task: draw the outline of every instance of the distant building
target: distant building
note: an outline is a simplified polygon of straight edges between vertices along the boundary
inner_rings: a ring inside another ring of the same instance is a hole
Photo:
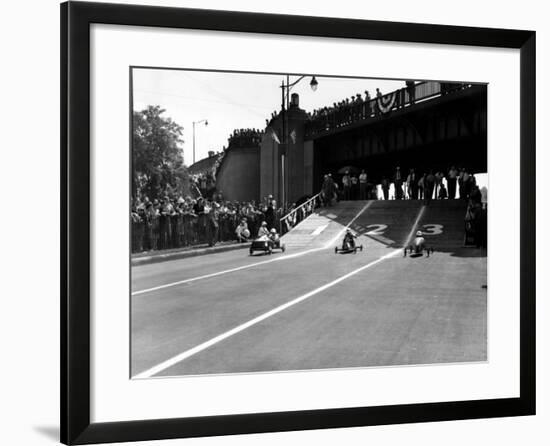
[[[222,193],[225,199],[232,201],[258,201],[260,198],[260,147],[261,141],[264,135],[263,132],[246,130],[241,133],[234,134],[229,140],[229,145],[224,154],[215,173],[216,183],[216,190]]]
[[[217,153],[213,151],[208,151],[208,157],[202,159],[196,162],[188,167],[188,173],[191,175],[198,175],[203,174],[205,175],[209,173],[213,173],[215,168],[216,162],[221,153]]]

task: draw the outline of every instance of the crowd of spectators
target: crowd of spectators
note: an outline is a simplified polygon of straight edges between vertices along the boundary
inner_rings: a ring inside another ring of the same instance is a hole
[[[228,139],[228,147],[223,146],[223,150],[217,153],[209,152],[209,158],[215,157],[215,161],[209,168],[193,173],[189,176],[191,187],[191,191],[194,196],[203,196],[211,199],[216,189],[216,176],[228,149],[234,147],[256,147],[260,145],[263,134],[262,130],[251,128],[244,129],[235,129]]]
[[[367,90],[362,93],[357,93],[353,96],[334,103],[330,106],[326,106],[315,110],[308,114],[310,121],[309,130],[314,133],[346,126],[352,123],[374,116],[380,115],[394,109],[399,109],[404,107],[408,104],[414,104],[417,100],[417,91],[418,85],[413,81],[407,80],[404,87],[391,92],[384,94],[377,88],[373,95]],[[440,83],[440,88],[439,92],[443,95],[447,94],[464,87],[468,84],[446,83]]]
[[[477,185],[475,176],[465,168],[458,168],[451,166],[448,171],[434,170],[419,171],[410,167],[406,173],[398,165],[392,174],[371,179],[365,170],[346,170],[336,182],[330,173],[324,176],[320,198],[323,205],[330,205],[335,201],[344,200],[391,199],[400,200],[404,199],[423,200],[428,205],[432,200],[451,199],[458,198],[464,200],[469,200],[471,196],[482,192]],[[393,194],[389,196],[393,186]]]
[[[189,175],[190,186],[191,192],[193,196],[200,196],[211,197],[215,190],[215,184],[216,184],[214,171],[208,171]]]
[[[132,252],[138,252],[179,248],[190,246],[203,245],[213,246],[219,242],[234,241],[241,241],[255,237],[262,223],[266,222],[268,228],[279,228],[279,221],[282,214],[282,209],[278,209],[275,201],[272,196],[265,197],[260,203],[228,201],[224,199],[223,192],[213,194],[212,199],[170,196],[166,195],[162,198],[151,200],[147,197],[139,198],[133,201],[131,211],[132,233]]]
[[[331,106],[319,108],[308,114],[311,121],[319,123],[314,130],[318,131],[341,127],[360,120],[383,113],[385,111],[382,102],[384,96],[378,87],[373,97],[367,89],[362,93],[357,93],[353,96],[344,99],[338,102],[334,102]],[[391,104],[391,108],[401,108],[408,102],[415,103],[415,81],[405,81],[405,87],[390,93],[388,97],[392,99]]]
[[[252,128],[247,128],[245,129],[235,129],[230,136],[228,140],[229,147],[255,147],[260,145],[262,137],[264,132],[258,129]]]

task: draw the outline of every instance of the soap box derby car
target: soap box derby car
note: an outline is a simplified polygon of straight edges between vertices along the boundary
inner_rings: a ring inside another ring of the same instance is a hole
[[[268,254],[272,254],[273,250],[280,249],[283,253],[285,250],[285,245],[279,240],[273,241],[268,235],[263,235],[253,241],[250,246],[249,251],[250,255],[257,251],[261,251]]]
[[[355,253],[359,250],[363,251],[363,245],[356,245],[355,240],[356,236],[352,234],[351,230],[347,230],[344,238],[342,244],[341,248],[335,246],[334,253]]]
[[[422,256],[425,251],[428,258],[435,250],[431,247],[426,247],[425,240],[421,231],[418,231],[415,238],[410,245],[404,248],[404,257],[406,257],[408,253],[410,257],[417,257]]]

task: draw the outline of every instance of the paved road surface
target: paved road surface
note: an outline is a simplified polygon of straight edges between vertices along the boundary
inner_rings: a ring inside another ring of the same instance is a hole
[[[249,256],[247,251],[239,250],[136,267],[132,268],[132,375],[138,377],[287,370],[479,361],[486,360],[486,281],[486,259],[479,250],[459,248],[461,232],[446,232],[449,221],[441,228],[424,228],[429,233],[443,231],[427,239],[437,247],[438,236],[444,249],[430,258],[404,259],[400,247],[409,235],[424,224],[436,224],[443,217],[434,209],[408,203],[408,208],[378,209],[379,203],[365,206],[365,202],[330,211],[334,223],[330,228],[336,235],[352,220],[351,227],[363,234],[358,240],[365,248],[356,254],[336,255],[325,234],[322,245],[309,241],[309,245],[288,249],[285,254]],[[341,228],[335,232],[334,224]]]

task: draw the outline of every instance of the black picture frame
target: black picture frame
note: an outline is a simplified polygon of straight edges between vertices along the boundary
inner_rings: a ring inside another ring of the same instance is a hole
[[[61,4],[61,311],[61,442],[68,444],[154,440],[159,439],[376,425],[528,415],[535,414],[535,117],[535,31],[526,31],[282,15],[97,3],[71,2]],[[520,307],[520,397],[510,398],[353,408],[330,408],[318,410],[102,423],[90,423],[90,96],[90,26],[94,23],[140,26],[179,28],[378,40],[400,42],[449,44],[520,49]]]

